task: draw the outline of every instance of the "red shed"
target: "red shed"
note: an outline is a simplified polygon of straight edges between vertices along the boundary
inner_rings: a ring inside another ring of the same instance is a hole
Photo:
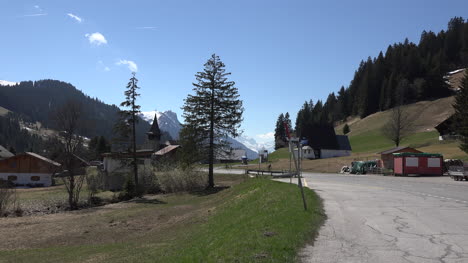
[[[394,175],[400,175],[407,176],[408,174],[431,175],[443,175],[443,157],[441,154],[421,153],[395,153],[394,156]]]
[[[393,169],[394,167],[394,155],[392,154],[405,152],[408,153],[421,153],[421,151],[415,149],[410,147],[405,146],[401,146],[399,147],[393,148],[379,153],[377,154],[381,154],[381,159],[383,163],[383,167],[387,168],[388,169]]]

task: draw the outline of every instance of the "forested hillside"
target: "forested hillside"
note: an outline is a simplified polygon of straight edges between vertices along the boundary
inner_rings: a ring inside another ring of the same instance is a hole
[[[118,116],[119,107],[112,105],[108,105],[97,99],[89,97],[69,83],[55,80],[41,80],[37,81],[24,81],[14,86],[0,86],[0,106],[1,106],[20,115],[22,120],[29,122],[40,122],[46,127],[53,129],[57,129],[54,119],[54,114],[61,105],[71,100],[76,101],[82,105],[84,121],[84,125],[82,135],[91,138],[97,136],[103,136],[109,139],[113,139],[113,128]],[[137,127],[137,137],[138,143],[142,143],[145,137],[145,133],[149,130],[150,126],[148,122],[140,120]]]
[[[398,43],[388,46],[385,53],[381,52],[377,57],[362,61],[348,87],[341,87],[337,94],[331,93],[325,102],[319,100],[315,104],[311,101],[305,103],[297,115],[296,124],[296,132],[300,135],[303,125],[330,124],[350,116],[358,116],[362,118],[374,113],[392,108],[399,104],[407,104],[425,100],[431,100],[448,96],[452,94],[443,77],[450,71],[468,66],[468,22],[459,16],[450,20],[447,30],[436,33],[429,31],[423,31],[418,45],[407,40],[402,43]]]

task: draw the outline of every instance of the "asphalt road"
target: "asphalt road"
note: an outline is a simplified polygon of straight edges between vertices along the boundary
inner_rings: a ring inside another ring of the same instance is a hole
[[[387,177],[371,175],[364,176],[324,174],[312,174],[308,173],[303,175],[307,186],[313,189],[323,198],[328,219],[320,231],[314,245],[305,247],[300,254],[305,262],[468,262],[468,182],[456,182],[447,177]]]
[[[313,246],[309,245],[301,250],[300,255],[304,262],[436,262],[468,262],[468,181],[456,182],[448,177],[388,177],[372,175],[349,175],[304,173],[305,185],[316,191],[322,197],[328,218],[321,230]],[[241,173],[241,170],[230,170],[220,169],[215,172],[230,173]],[[289,178],[281,180],[289,182]]]

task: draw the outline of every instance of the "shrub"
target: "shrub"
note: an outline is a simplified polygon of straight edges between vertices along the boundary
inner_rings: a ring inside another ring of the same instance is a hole
[[[88,202],[92,204],[95,203],[99,203],[99,201],[95,196],[103,187],[102,180],[102,176],[101,172],[96,168],[98,167],[88,167],[86,170],[86,180],[88,192]]]
[[[174,169],[160,171],[156,172],[156,176],[159,184],[160,189],[164,192],[169,193],[187,191],[194,191],[201,190],[205,189],[208,185],[208,179],[206,173],[197,171],[193,169],[174,168]]]
[[[141,197],[145,193],[144,188],[145,187],[141,184],[137,186],[135,183],[133,175],[128,175],[124,184],[122,192],[119,195],[119,199],[122,200],[129,200],[136,197]]]
[[[8,210],[12,205],[15,206],[15,210],[19,209],[19,203],[17,203],[16,196],[16,189],[10,186],[9,182],[7,181],[0,180],[0,216],[3,216],[8,214]]]

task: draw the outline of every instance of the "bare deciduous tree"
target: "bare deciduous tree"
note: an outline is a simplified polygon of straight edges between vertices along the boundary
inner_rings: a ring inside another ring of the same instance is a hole
[[[399,146],[403,138],[407,136],[411,126],[411,123],[405,110],[402,106],[396,106],[391,110],[391,114],[388,122],[384,125],[383,130],[383,134],[393,142],[394,142],[397,147]]]
[[[83,138],[77,134],[82,128],[82,105],[75,101],[68,101],[58,109],[55,115],[56,123],[62,134],[63,142],[60,148],[60,153],[58,159],[63,166],[64,170],[65,170],[62,178],[68,193],[68,200],[70,208],[73,210],[78,208],[79,196],[84,182],[85,176],[78,176],[78,171],[80,167],[81,163],[77,157],[77,153],[83,147]]]

